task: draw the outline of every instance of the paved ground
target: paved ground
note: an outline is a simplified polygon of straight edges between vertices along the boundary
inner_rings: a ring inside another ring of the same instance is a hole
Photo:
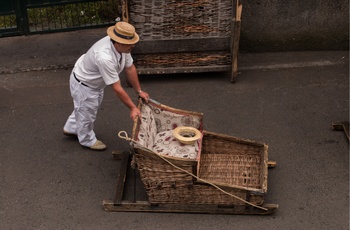
[[[349,144],[343,132],[331,130],[332,121],[349,121],[349,66],[348,51],[276,53],[241,54],[239,64],[241,74],[235,84],[230,84],[230,77],[224,73],[154,76],[140,76],[143,87],[156,100],[170,106],[204,113],[204,129],[216,132],[264,142],[269,145],[269,159],[277,161],[277,167],[269,170],[267,203],[274,203],[280,206],[276,214],[269,216],[247,216],[158,213],[108,213],[102,209],[102,200],[114,198],[116,178],[119,162],[112,158],[111,152],[128,150],[128,143],[117,136],[118,131],[124,130],[131,134],[132,125],[127,109],[115,97],[110,89],[106,89],[106,95],[96,123],[96,133],[109,147],[107,151],[100,153],[83,148],[75,140],[62,135],[62,126],[73,108],[68,87],[68,77],[76,58],[104,33],[104,29],[65,33],[0,39],[0,125],[1,129],[0,144],[0,229],[94,229],[206,229],[255,229],[288,230],[305,229],[310,230],[349,229]],[[128,88],[135,101],[137,96]]]

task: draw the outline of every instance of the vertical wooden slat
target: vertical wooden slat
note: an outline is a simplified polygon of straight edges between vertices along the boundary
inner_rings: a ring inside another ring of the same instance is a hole
[[[128,1],[126,0],[122,0],[122,21],[129,22],[129,18],[128,5]]]
[[[241,0],[236,0],[236,14],[233,25],[232,53],[232,65],[231,78],[231,82],[235,82],[238,74],[238,61],[239,43],[240,37],[241,23],[242,5]]]
[[[130,160],[130,156],[128,152],[125,152],[121,153],[121,167],[118,173],[117,184],[116,189],[116,193],[114,202],[116,205],[121,203],[122,201],[124,191],[124,187],[126,178],[127,171]]]

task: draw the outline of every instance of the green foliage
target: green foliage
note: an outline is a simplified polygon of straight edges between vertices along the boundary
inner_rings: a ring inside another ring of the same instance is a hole
[[[89,26],[113,23],[119,14],[117,0],[102,0],[100,1],[86,2],[80,3],[55,5],[35,8],[29,8],[27,11],[30,31],[36,31],[60,29]],[[7,15],[5,16],[0,16],[0,28],[16,28],[16,19],[15,15]]]
[[[1,15],[0,18],[0,29],[5,29],[16,28],[16,16],[14,15]]]

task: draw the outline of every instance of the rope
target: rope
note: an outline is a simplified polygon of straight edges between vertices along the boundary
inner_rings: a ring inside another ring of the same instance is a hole
[[[222,189],[218,186],[210,182],[200,178],[193,174],[175,165],[171,162],[159,154],[155,152],[152,151],[153,153],[157,155],[162,159],[175,168],[181,171],[190,175],[200,181],[210,185],[214,187],[220,191],[243,202],[254,207],[261,209],[265,211],[268,211],[268,209],[254,204],[247,201],[241,198]],[[139,146],[140,146],[136,141],[131,138],[129,138],[127,132],[125,131],[120,131],[118,134],[119,138],[127,140],[132,142]],[[120,134],[124,134],[124,136],[123,136]]]

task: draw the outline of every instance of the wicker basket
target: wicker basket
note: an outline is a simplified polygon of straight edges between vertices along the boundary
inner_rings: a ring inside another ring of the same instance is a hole
[[[232,0],[217,0],[213,1],[205,0],[183,0],[179,1],[169,0],[129,0],[129,11],[131,24],[135,25],[136,31],[139,33],[141,40],[156,40],[177,39],[192,38],[219,37],[230,36],[231,32],[232,6]]]
[[[140,36],[140,41],[133,51],[134,62],[137,67],[140,74],[178,73],[197,72],[229,71],[231,68],[232,60],[231,43],[232,33],[233,5],[231,0],[217,0],[213,1],[205,0],[183,0],[179,1],[171,0],[129,0],[129,22],[134,25],[137,32]]]
[[[191,160],[165,156],[161,156],[150,149],[136,144],[134,146],[134,159],[140,174],[141,179],[146,190],[150,203],[155,204],[167,203],[176,204],[206,204],[229,205],[243,205],[246,203],[238,199],[241,199],[255,205],[261,205],[264,200],[264,195],[267,190],[267,145],[248,140],[244,140],[230,136],[204,131],[204,135],[201,141],[202,145],[201,151],[196,160]],[[133,140],[137,139],[139,122],[135,122],[133,132]],[[233,196],[227,194],[212,185],[216,185]]]
[[[268,145],[249,140],[242,139],[226,135],[219,134],[211,132],[205,132],[202,144],[202,148],[198,170],[198,175],[200,178],[218,185],[230,187],[241,188],[251,191],[255,191],[261,193],[267,193],[268,157]]]

